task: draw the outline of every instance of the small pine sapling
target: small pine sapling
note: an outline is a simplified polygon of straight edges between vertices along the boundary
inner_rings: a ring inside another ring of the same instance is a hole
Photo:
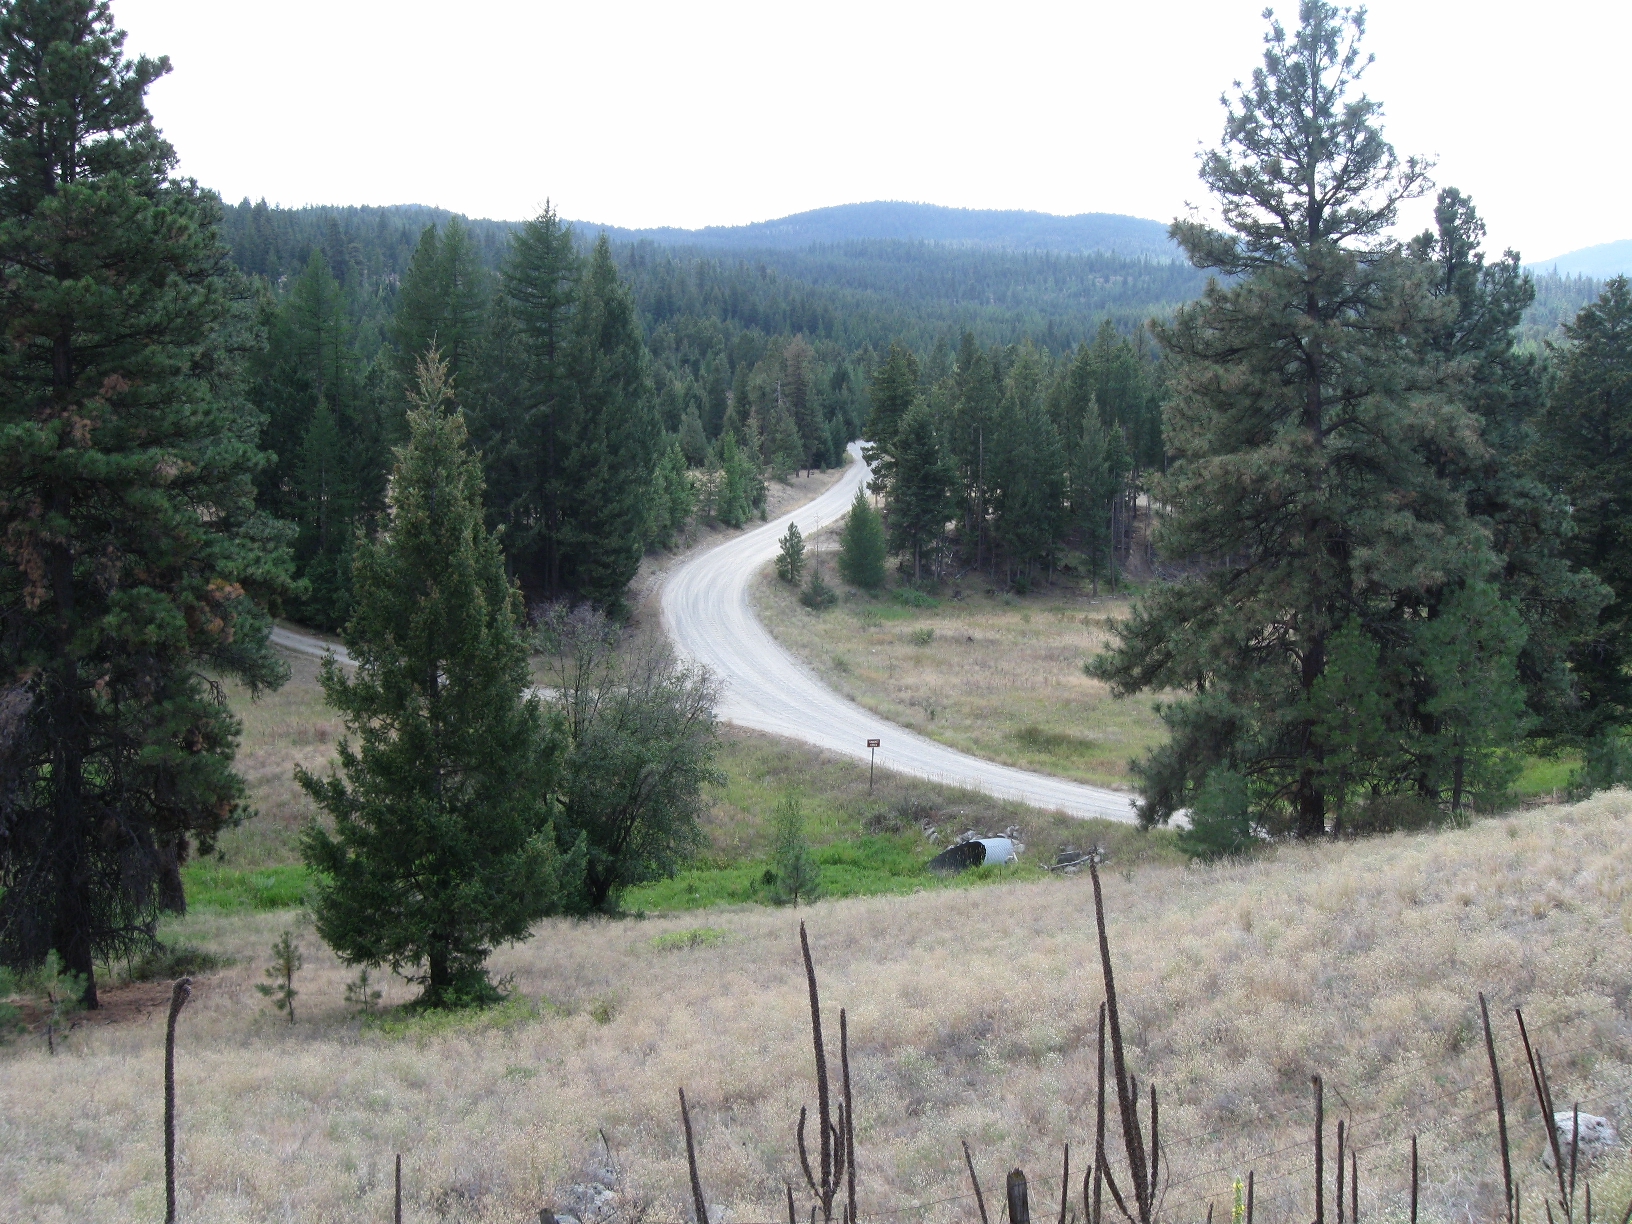
[[[358,975],[346,986],[345,999],[347,1003],[357,1007],[360,1014],[366,1015],[374,1013],[383,996],[383,992],[373,988],[369,967],[365,965],[360,967]]]
[[[291,932],[286,930],[272,948],[272,963],[265,969],[265,975],[272,981],[256,985],[262,995],[271,999],[274,1007],[279,1011],[287,1011],[291,1025],[295,1022],[294,1000],[299,994],[292,985],[294,974],[302,968],[303,960],[299,947],[294,941]]]
[[[804,816],[798,794],[790,792],[781,800],[774,818],[773,864],[774,876],[772,896],[776,903],[797,906],[802,899],[808,903],[820,895],[820,871],[806,836]]]
[[[818,566],[812,565],[809,578],[799,597],[802,604],[806,607],[816,611],[821,611],[833,605],[837,600],[837,594],[825,580]]]
[[[35,992],[44,1006],[46,1034],[49,1052],[54,1055],[58,1034],[68,1032],[74,1025],[72,1016],[83,1008],[88,981],[86,976],[65,970],[57,951],[51,950],[35,976]]]
[[[787,531],[780,539],[780,550],[776,560],[776,572],[783,582],[797,586],[803,574],[805,563],[805,547],[802,535],[795,523],[790,523]]]

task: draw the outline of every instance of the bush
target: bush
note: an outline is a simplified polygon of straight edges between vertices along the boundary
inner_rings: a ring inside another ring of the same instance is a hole
[[[192,977],[215,971],[233,963],[233,959],[185,943],[169,944],[157,941],[131,964],[130,977],[132,981],[174,980],[183,977]]]
[[[653,950],[666,951],[713,946],[723,943],[728,939],[728,933],[721,929],[709,927],[698,927],[664,934],[653,937],[649,942]]]
[[[897,603],[909,607],[924,609],[929,609],[939,607],[939,600],[923,592],[911,587],[900,587],[895,590],[892,597]]]
[[[932,643],[934,636],[934,630],[931,626],[912,629],[910,636],[913,643],[918,646],[927,646]]]
[[[816,611],[820,611],[832,606],[837,602],[837,594],[826,582],[818,567],[812,566],[807,584],[800,593],[800,602],[806,607]]]
[[[838,563],[841,575],[848,583],[866,590],[879,590],[885,583],[886,540],[882,520],[868,499],[864,489],[858,488],[842,531]]]

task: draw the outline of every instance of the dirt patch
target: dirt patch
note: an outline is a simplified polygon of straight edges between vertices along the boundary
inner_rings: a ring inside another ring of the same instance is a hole
[[[171,981],[126,983],[118,985],[98,985],[99,1007],[94,1011],[82,1011],[73,1015],[70,1022],[70,1031],[98,1029],[120,1024],[145,1023],[157,1017],[161,1022],[167,1010],[173,985]],[[43,1039],[45,1032],[45,1011],[36,1002],[19,1004],[20,1020],[31,1034]],[[194,1003],[210,987],[206,978],[193,980]]]

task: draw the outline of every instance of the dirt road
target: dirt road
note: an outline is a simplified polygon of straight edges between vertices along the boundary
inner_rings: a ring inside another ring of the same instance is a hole
[[[749,608],[750,577],[778,552],[778,541],[792,521],[807,538],[843,515],[868,472],[858,454],[841,479],[827,492],[794,511],[701,554],[672,570],[660,596],[665,627],[682,655],[713,670],[722,683],[721,718],[735,724],[780,735],[864,760],[869,757],[868,739],[878,739],[877,764],[883,768],[1079,816],[1132,821],[1131,795],[989,762],[955,750],[882,719],[831,690],[773,639]]]

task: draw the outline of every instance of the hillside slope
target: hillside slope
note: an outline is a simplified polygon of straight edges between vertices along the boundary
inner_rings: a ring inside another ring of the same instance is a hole
[[[822,903],[795,912],[752,908],[638,922],[546,923],[528,944],[498,953],[495,968],[512,975],[519,1001],[475,1019],[359,1025],[342,999],[351,974],[297,926],[306,954],[298,1025],[286,1023],[252,989],[286,915],[190,917],[177,933],[242,957],[241,964],[205,980],[181,1022],[178,1088],[185,1218],[375,1220],[388,1215],[392,1153],[403,1152],[407,1219],[521,1220],[548,1204],[589,1221],[686,1220],[690,1209],[675,1087],[691,1100],[703,1186],[715,1220],[777,1220],[786,1182],[802,1186],[792,1139],[800,1106],[815,1103],[797,922],[808,922],[833,1056],[839,1006],[847,1009],[857,1114],[858,1197],[862,1214],[942,1224],[974,1218],[959,1141],[969,1139],[990,1201],[1011,1166],[1030,1173],[1034,1219],[1055,1216],[1061,1141],[1072,1140],[1075,1181],[1092,1131],[1095,1012],[1102,995],[1087,878]],[[1309,1075],[1326,1076],[1328,1163],[1337,1119],[1348,1120],[1359,1152],[1361,1218],[1403,1219],[1409,1135],[1421,1134],[1425,1222],[1498,1218],[1501,1180],[1476,994],[1490,995],[1527,1217],[1545,1190],[1538,1125],[1510,1007],[1522,1004],[1560,1102],[1625,1122],[1632,1077],[1632,796],[1619,791],[1579,805],[1486,820],[1467,830],[1285,849],[1250,864],[1188,869],[1106,864],[1106,904],[1131,1070],[1160,1090],[1166,1221],[1228,1218],[1232,1178],[1254,1169],[1262,1220],[1311,1219]],[[75,1034],[72,1057],[49,1057],[36,1042],[5,1056],[0,1115],[29,1122],[0,1130],[0,1199],[29,1219],[158,1218],[162,1008],[141,1019]],[[1625,1155],[1589,1168],[1596,1198],[1617,1213],[1627,1194]],[[387,1004],[406,1000],[411,988],[389,982]]]

